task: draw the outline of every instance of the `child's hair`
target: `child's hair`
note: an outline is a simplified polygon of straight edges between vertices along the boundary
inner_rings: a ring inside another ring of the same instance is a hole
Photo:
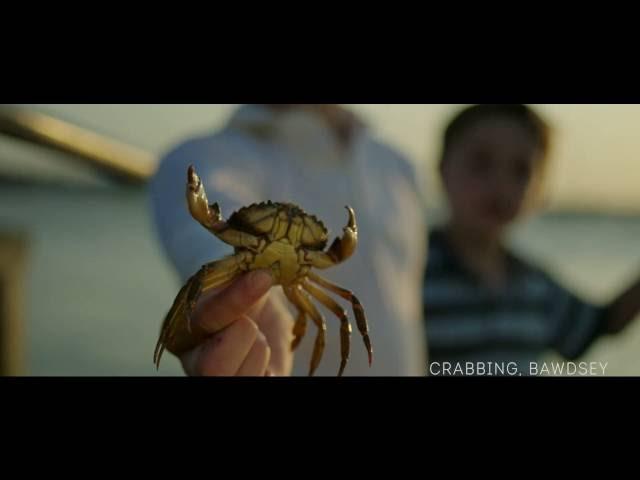
[[[529,106],[521,104],[479,104],[465,108],[454,115],[447,125],[444,131],[440,165],[442,167],[448,155],[450,149],[468,129],[483,120],[498,118],[505,118],[515,121],[527,130],[532,135],[542,154],[540,160],[536,166],[536,174],[534,178],[530,196],[532,201],[540,194],[546,174],[549,153],[551,145],[551,127],[544,119]]]
[[[444,159],[450,148],[467,129],[480,121],[492,118],[506,118],[514,120],[530,132],[546,158],[550,145],[550,128],[547,122],[528,106],[520,104],[480,104],[468,107],[457,113],[447,125],[444,132],[442,159]]]

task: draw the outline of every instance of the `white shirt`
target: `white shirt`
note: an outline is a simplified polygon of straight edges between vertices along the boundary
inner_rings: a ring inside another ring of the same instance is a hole
[[[365,348],[354,321],[351,306],[337,298],[349,313],[353,328],[351,356],[344,375],[369,376],[423,376],[427,370],[421,294],[426,255],[426,225],[421,190],[412,166],[402,155],[375,140],[365,127],[360,130],[347,149],[341,148],[325,122],[313,113],[300,109],[279,112],[257,105],[245,105],[236,112],[221,132],[184,142],[163,158],[151,186],[151,199],[158,233],[165,250],[184,282],[204,264],[231,253],[233,249],[210,234],[190,216],[186,206],[185,191],[188,165],[193,164],[203,181],[210,203],[218,202],[226,219],[240,207],[267,200],[294,203],[323,220],[331,232],[331,242],[347,223],[346,204],[355,209],[359,232],[359,242],[355,254],[343,264],[317,273],[356,294],[364,306],[374,351],[373,367],[369,368]],[[316,376],[336,376],[340,361],[339,320],[319,305],[327,321],[327,337],[324,355]],[[296,353],[293,375],[307,375],[316,331],[310,322],[306,337]]]

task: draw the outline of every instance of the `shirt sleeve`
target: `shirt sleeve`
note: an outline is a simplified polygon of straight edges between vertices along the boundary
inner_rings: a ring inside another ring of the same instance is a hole
[[[153,222],[162,248],[183,282],[195,273],[205,264],[232,253],[234,248],[217,239],[194,219],[189,213],[186,198],[187,172],[189,164],[194,166],[204,185],[209,202],[219,204],[225,217],[242,206],[257,202],[262,197],[264,173],[258,147],[245,136],[222,133],[211,137],[191,140],[177,147],[162,158],[150,185],[150,200]]]
[[[555,282],[551,281],[552,285],[551,312],[555,324],[554,348],[560,355],[569,360],[574,360],[582,356],[595,341],[602,335],[605,315],[605,308],[592,304]]]

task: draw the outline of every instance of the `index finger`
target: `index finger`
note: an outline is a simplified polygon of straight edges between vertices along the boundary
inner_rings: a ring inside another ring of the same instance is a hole
[[[248,312],[269,290],[273,284],[273,278],[268,270],[259,270],[243,275],[222,291],[214,296],[204,299],[197,308],[193,326],[202,330],[207,333],[212,334],[220,331]]]

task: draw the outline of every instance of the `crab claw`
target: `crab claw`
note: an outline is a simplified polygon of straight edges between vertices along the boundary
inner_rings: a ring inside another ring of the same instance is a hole
[[[349,216],[348,224],[343,229],[343,233],[342,237],[336,238],[327,252],[329,256],[334,263],[339,263],[348,259],[354,252],[357,246],[358,240],[357,224],[356,223],[355,214],[352,208],[348,206],[346,206]]]
[[[193,165],[189,165],[187,175],[188,173],[188,184],[191,186],[197,184],[199,180],[199,178],[196,173]]]
[[[221,220],[220,208],[216,205],[209,205],[202,181],[197,174],[193,165],[190,165],[188,169],[186,195],[190,213],[194,218],[206,228],[211,229],[215,227]]]
[[[357,226],[356,222],[355,213],[353,209],[349,206],[348,205],[344,207],[347,209],[349,215],[349,219],[347,227],[348,228],[354,231],[357,231]]]

